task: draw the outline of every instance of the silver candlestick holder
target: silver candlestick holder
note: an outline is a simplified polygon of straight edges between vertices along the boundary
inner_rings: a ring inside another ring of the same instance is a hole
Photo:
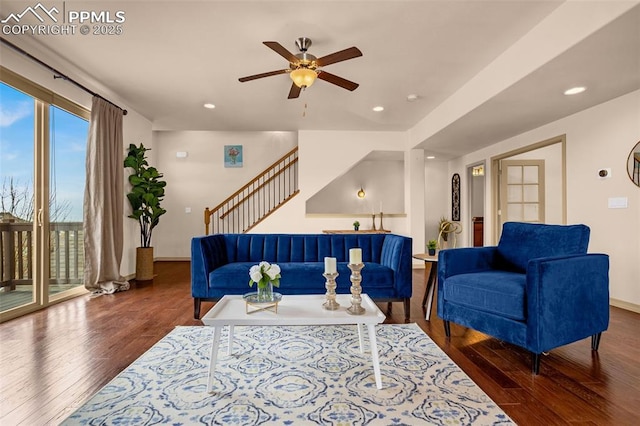
[[[375,221],[376,219],[376,215],[374,214],[372,214],[372,230],[375,231],[376,231],[376,225]]]
[[[352,295],[351,300],[351,306],[347,310],[348,313],[354,315],[361,315],[365,313],[365,309],[361,305],[362,300],[361,295],[362,291],[361,284],[362,278],[360,272],[365,265],[362,263],[357,264],[348,264],[348,266],[351,271],[350,279],[352,284],[350,290]]]
[[[380,228],[379,226],[380,231],[384,231],[383,222],[383,213],[381,210],[380,215]]]
[[[323,308],[327,310],[337,310],[340,306],[336,299],[336,278],[339,274],[336,272],[334,273],[322,273],[326,280],[325,286],[327,291],[326,294],[326,300],[323,304]]]

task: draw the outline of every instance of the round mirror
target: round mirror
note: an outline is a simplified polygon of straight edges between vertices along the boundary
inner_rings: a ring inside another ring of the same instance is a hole
[[[639,141],[631,151],[629,155],[627,165],[627,169],[630,179],[638,186],[640,186],[640,143]]]

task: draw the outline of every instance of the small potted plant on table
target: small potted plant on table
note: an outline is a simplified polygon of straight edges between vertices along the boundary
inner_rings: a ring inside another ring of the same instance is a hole
[[[437,241],[432,239],[428,241],[427,246],[428,253],[430,256],[434,256],[436,252],[437,245]]]
[[[354,220],[353,226],[355,231],[358,231],[360,226],[360,222],[356,220],[355,222]]]

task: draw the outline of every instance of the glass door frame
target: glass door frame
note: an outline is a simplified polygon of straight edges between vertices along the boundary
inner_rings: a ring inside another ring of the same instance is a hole
[[[90,111],[5,68],[0,65],[0,81],[34,98],[34,142],[33,187],[34,194],[33,213],[32,242],[33,249],[32,302],[0,313],[0,323],[44,308],[51,304],[72,298],[82,294],[86,294],[87,290],[81,286],[53,295],[49,295],[50,273],[50,222],[49,218],[50,172],[50,129],[49,116],[52,105],[62,109],[83,119],[90,120]]]

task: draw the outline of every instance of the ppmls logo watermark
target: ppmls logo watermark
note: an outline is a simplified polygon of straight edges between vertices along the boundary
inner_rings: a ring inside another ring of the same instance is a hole
[[[88,35],[121,35],[124,30],[123,25],[126,20],[125,11],[119,10],[115,11],[105,10],[78,10],[67,7],[66,1],[48,8],[39,2],[35,6],[29,5],[21,11],[10,13],[0,21],[3,35],[73,35],[77,34]]]

